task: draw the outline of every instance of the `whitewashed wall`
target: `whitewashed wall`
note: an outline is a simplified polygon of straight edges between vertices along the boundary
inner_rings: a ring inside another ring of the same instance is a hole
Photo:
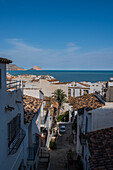
[[[2,107],[1,104],[0,102],[0,106],[3,108],[0,109],[0,113],[2,117],[2,119],[0,119],[0,134],[2,134],[2,136],[0,142],[0,152],[3,154],[0,154],[0,169],[3,170],[7,169],[8,166],[9,168],[10,169],[14,170],[18,169],[19,166],[24,156],[23,148],[24,146],[22,141],[22,143],[17,151],[14,155],[8,155],[8,123],[19,113],[21,113],[21,117],[22,119],[21,123],[21,127],[23,127],[23,108],[22,104],[18,104],[17,105],[16,100],[22,101],[22,95],[21,90],[17,90],[9,92],[5,95],[7,96],[5,101],[2,104]],[[11,106],[15,108],[13,111],[5,111],[5,106],[7,106],[7,105]]]
[[[113,127],[113,102],[108,102],[104,104],[106,105],[101,108],[97,108],[99,109],[92,110],[92,130],[96,130],[104,128]]]
[[[75,97],[76,97],[80,96],[80,89],[75,89]]]
[[[57,84],[51,83],[48,81],[44,79],[41,79],[37,82],[30,82],[25,84],[25,88],[31,88],[31,85],[33,88],[33,85],[36,89],[37,88],[41,89],[45,96],[51,96],[54,94],[52,94],[54,91],[58,89],[62,89],[67,95],[68,97],[68,85],[66,84]]]
[[[22,92],[20,89],[9,92],[6,91],[6,64],[4,64],[0,63],[1,75],[1,81],[0,98],[0,113],[1,117],[0,122],[0,132],[1,136],[0,143],[0,169],[3,170],[9,169],[16,170],[17,170],[24,156],[23,147],[23,141],[22,143],[15,154],[11,155],[8,155],[8,123],[19,113],[21,113],[21,127],[23,127],[23,109],[22,96]],[[13,111],[5,110],[5,107],[7,107],[7,105],[11,106],[15,108]],[[16,103],[16,99],[17,100],[21,101],[20,105],[19,103]]]
[[[31,96],[36,98],[40,98],[40,90],[38,89],[32,89],[28,88],[30,89],[23,89],[23,94],[26,95]]]

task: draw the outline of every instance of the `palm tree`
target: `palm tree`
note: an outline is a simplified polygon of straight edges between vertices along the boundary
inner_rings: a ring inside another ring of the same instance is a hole
[[[62,89],[59,89],[55,90],[52,94],[54,95],[51,97],[54,97],[58,103],[59,104],[58,111],[58,117],[59,115],[59,114],[61,107],[63,103],[67,102],[67,96],[63,90]]]

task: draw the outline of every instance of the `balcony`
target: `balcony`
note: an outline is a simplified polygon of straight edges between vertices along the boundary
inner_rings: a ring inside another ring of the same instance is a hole
[[[21,81],[17,81],[7,80],[7,91],[12,91],[13,90],[20,89],[21,85]]]
[[[18,133],[14,139],[9,146],[9,150],[8,154],[10,155],[11,153],[11,155],[16,153],[19,147],[24,139],[25,135],[25,133],[23,129],[20,129]]]

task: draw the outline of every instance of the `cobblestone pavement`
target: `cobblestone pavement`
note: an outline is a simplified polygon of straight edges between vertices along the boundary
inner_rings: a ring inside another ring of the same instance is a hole
[[[73,139],[72,135],[71,124],[67,125],[66,126],[66,130],[65,134],[59,134],[58,140],[57,141],[57,145],[56,149],[52,150],[50,150],[50,170],[66,170],[67,168],[67,153],[69,149],[72,149],[73,151],[75,150],[75,146],[72,141]]]

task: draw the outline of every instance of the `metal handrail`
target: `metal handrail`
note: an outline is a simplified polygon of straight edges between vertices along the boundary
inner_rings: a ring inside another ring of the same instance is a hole
[[[24,130],[21,128],[20,129],[18,133],[10,145],[8,149],[9,149],[8,154],[10,155],[11,154],[15,154],[17,151],[19,147],[24,139],[25,135],[26,135]]]
[[[20,81],[12,81],[9,83],[7,83],[7,85],[19,82],[22,82]],[[8,81],[10,81],[9,79]]]

